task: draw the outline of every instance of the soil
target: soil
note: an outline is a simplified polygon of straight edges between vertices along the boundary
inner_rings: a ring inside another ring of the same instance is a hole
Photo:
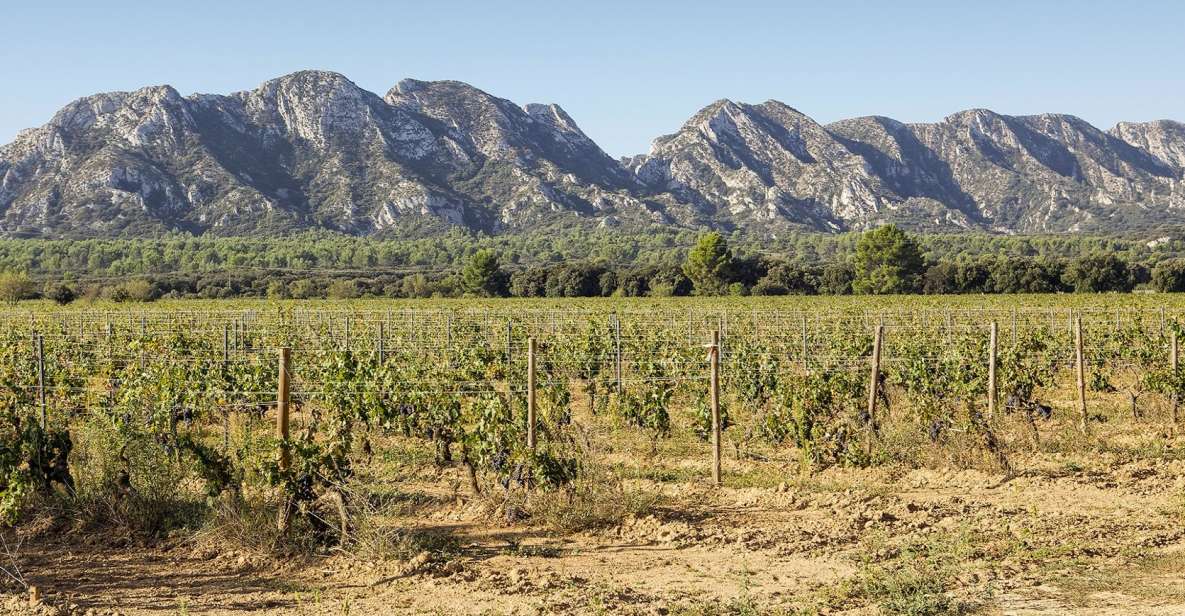
[[[0,609],[5,614],[501,614],[629,614],[892,613],[909,601],[910,568],[922,563],[921,576],[936,575],[946,581],[941,593],[947,610],[991,614],[1185,614],[1185,460],[1162,454],[1142,456],[1102,453],[1082,458],[1044,454],[1013,462],[1021,470],[1014,478],[975,470],[834,469],[773,485],[712,487],[693,480],[653,484],[666,497],[652,512],[597,531],[563,533],[523,524],[507,525],[465,497],[440,497],[454,477],[417,487],[436,494],[396,523],[422,534],[449,536],[456,547],[443,553],[424,551],[404,559],[372,560],[340,552],[281,560],[211,546],[191,538],[164,541],[150,547],[120,547],[39,536],[21,543],[10,560],[40,597],[33,603],[25,590],[12,589]],[[880,577],[907,588],[877,593],[859,590]],[[741,474],[743,463],[733,460],[724,469]]]

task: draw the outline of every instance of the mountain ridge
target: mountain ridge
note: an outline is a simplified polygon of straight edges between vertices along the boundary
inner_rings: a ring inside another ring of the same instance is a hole
[[[648,153],[614,159],[602,150],[558,103],[515,103],[458,81],[400,80],[382,97],[331,71],[299,71],[232,94],[182,94],[166,85],[91,95],[68,103],[41,127],[22,130],[11,143],[0,146],[0,235],[11,237],[131,237],[176,232],[223,235],[288,232],[318,228],[359,235],[424,235],[457,226],[484,233],[520,233],[557,220],[639,228],[652,224],[739,230],[760,235],[798,229],[838,232],[891,222],[919,230],[976,230],[997,233],[1055,233],[1104,230],[1127,231],[1185,223],[1185,125],[1177,121],[1121,122],[1104,131],[1070,114],[1003,115],[987,109],[963,109],[933,123],[905,123],[883,116],[864,116],[822,124],[780,100],[754,104],[718,99],[695,113],[676,132],[656,137]]]

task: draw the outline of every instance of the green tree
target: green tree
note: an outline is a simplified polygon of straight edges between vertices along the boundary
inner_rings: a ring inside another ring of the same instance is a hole
[[[110,299],[117,302],[151,302],[158,298],[158,291],[155,285],[150,281],[146,279],[134,279],[122,283],[110,289],[109,294]]]
[[[724,237],[719,232],[712,232],[700,236],[695,247],[689,252],[682,269],[684,273],[692,283],[696,295],[722,295],[728,293],[731,280],[733,257]]]
[[[849,262],[834,262],[826,265],[821,272],[819,283],[819,291],[824,294],[835,295],[847,295],[852,293],[852,286],[855,273]]]
[[[5,272],[0,274],[0,300],[8,303],[13,304],[23,299],[27,299],[33,297],[36,288],[29,276],[23,273]]]
[[[1064,282],[1073,288],[1076,293],[1125,292],[1131,291],[1135,283],[1127,263],[1111,252],[1084,256],[1070,262],[1063,275]]]
[[[544,296],[547,278],[547,271],[542,268],[530,268],[517,271],[512,274],[510,278],[510,294],[516,297],[539,297]]]
[[[461,285],[465,292],[474,295],[488,297],[505,296],[507,279],[501,269],[497,255],[492,250],[483,249],[477,251],[469,258],[461,272]]]
[[[413,298],[426,298],[432,296],[434,289],[433,285],[426,275],[419,273],[404,277],[400,282],[400,293],[402,297]]]
[[[48,299],[52,300],[59,305],[65,305],[74,301],[78,295],[77,290],[72,286],[64,282],[53,282],[47,283],[43,291],[43,296]]]
[[[1152,272],[1152,285],[1158,292],[1185,292],[1185,259],[1167,259],[1156,265]]]
[[[855,266],[855,278],[852,283],[853,291],[859,294],[887,294],[915,292],[920,286],[924,265],[922,254],[917,242],[894,225],[886,225],[861,235],[856,247]]]

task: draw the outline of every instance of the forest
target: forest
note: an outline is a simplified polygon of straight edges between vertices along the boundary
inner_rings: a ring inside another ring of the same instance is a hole
[[[654,233],[632,235],[603,230],[586,237],[579,232],[520,236],[480,236],[458,231],[440,237],[415,240],[382,240],[322,233],[276,238],[169,237],[139,240],[2,240],[0,246],[0,294],[8,301],[43,297],[65,303],[77,298],[147,301],[160,298],[397,298],[486,296],[519,297],[599,297],[897,293],[911,294],[1185,291],[1185,239],[1172,232],[1155,239],[1053,235],[1018,237],[976,234],[912,235],[890,226],[872,231],[834,235],[803,233],[772,242],[757,243],[737,234],[656,229]],[[688,271],[689,257],[698,250],[710,252],[718,271],[705,278]],[[864,282],[875,261],[902,260],[892,281]]]

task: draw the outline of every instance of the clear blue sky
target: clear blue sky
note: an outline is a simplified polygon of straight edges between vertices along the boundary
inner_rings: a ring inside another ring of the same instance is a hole
[[[0,100],[0,142],[8,142],[20,129],[45,123],[58,108],[81,95],[167,83],[182,91],[223,93],[252,88],[267,79],[305,68],[335,70],[380,95],[404,77],[462,80],[517,102],[558,102],[613,156],[643,152],[654,137],[675,130],[696,110],[719,97],[749,102],[778,99],[823,122],[871,113],[907,121],[934,121],[963,108],[986,107],[1005,113],[1063,112],[1078,115],[1105,129],[1120,120],[1185,119],[1185,2],[840,1],[792,2],[733,0],[718,2],[517,1],[503,2],[254,1],[111,2],[8,2],[0,14],[0,64],[4,69]]]

